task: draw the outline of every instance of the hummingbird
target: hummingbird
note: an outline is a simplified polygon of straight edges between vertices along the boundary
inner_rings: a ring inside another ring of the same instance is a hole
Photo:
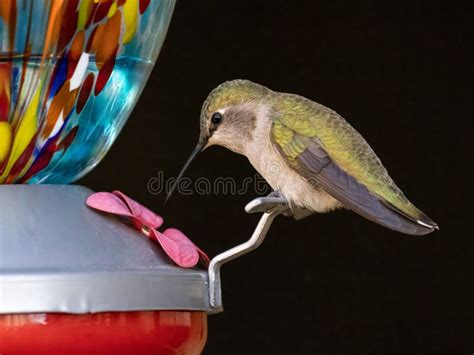
[[[167,200],[173,192],[179,180],[198,153],[211,146],[218,145],[245,156],[257,171],[268,183],[277,194],[283,197],[291,208],[307,210],[316,213],[323,213],[339,208],[347,208],[368,219],[392,230],[411,235],[425,235],[439,228],[435,222],[411,203],[389,175],[382,163],[365,139],[342,117],[333,110],[304,97],[294,94],[275,92],[264,86],[247,80],[233,80],[222,83],[209,94],[202,107],[200,117],[200,133],[198,143],[168,193]]]

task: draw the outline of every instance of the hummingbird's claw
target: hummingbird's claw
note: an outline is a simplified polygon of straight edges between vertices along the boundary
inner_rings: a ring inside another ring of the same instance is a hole
[[[286,204],[289,206],[288,210],[282,214],[288,217],[292,217],[297,220],[300,220],[314,214],[314,211],[309,210],[304,208],[295,207],[291,207],[287,200],[286,199],[279,191],[275,190],[270,193],[267,197],[272,197],[284,199]]]
[[[276,208],[280,208],[285,207],[284,209],[290,209],[285,198],[279,197],[260,197],[255,199],[248,203],[245,207],[245,211],[248,213],[263,213],[270,212]]]
[[[283,195],[277,191],[272,191],[268,196],[264,197],[260,197],[255,199],[248,203],[245,207],[245,211],[248,213],[262,213],[271,212],[277,209],[282,209],[282,214],[289,217],[293,217],[294,219],[299,220],[307,217],[313,214],[314,212],[307,209],[301,208],[291,208],[286,199]]]
[[[277,190],[275,190],[273,191],[265,197],[270,198],[270,197],[273,198],[280,198],[285,200],[286,202],[286,198]]]
[[[248,213],[263,213],[270,212],[280,207],[284,211],[290,209],[288,202],[278,191],[273,191],[265,197],[260,197],[255,199],[248,203],[245,207],[245,211]],[[287,207],[283,209],[282,206]]]

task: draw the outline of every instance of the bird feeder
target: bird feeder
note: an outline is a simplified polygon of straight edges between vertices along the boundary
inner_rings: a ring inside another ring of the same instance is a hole
[[[139,354],[198,353],[204,346],[207,334],[206,312],[210,311],[206,270],[185,269],[172,265],[159,247],[116,218],[97,213],[86,206],[85,201],[92,192],[88,189],[77,186],[41,185],[0,186],[2,212],[0,219],[0,354],[51,354],[120,353]]]
[[[202,352],[207,336],[207,314],[222,312],[220,269],[223,264],[253,250],[261,244],[274,218],[288,209],[283,199],[257,198],[247,206],[247,212],[265,212],[249,241],[212,258],[208,271],[196,268],[184,269],[172,264],[157,244],[141,236],[137,231],[116,218],[98,213],[87,207],[85,201],[93,192],[86,188],[72,185],[11,185],[0,187],[0,206],[4,212],[0,217],[0,354],[59,354],[110,353],[133,354],[196,354]]]

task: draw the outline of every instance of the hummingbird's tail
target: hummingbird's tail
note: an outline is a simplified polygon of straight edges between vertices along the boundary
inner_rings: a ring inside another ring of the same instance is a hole
[[[388,202],[373,195],[369,195],[371,202],[365,205],[353,205],[349,207],[353,211],[370,220],[385,227],[405,234],[414,235],[425,235],[439,229],[438,225],[434,222],[425,214],[414,206],[412,205],[412,211],[416,211],[418,213],[412,215],[408,215]]]
[[[369,213],[365,210],[359,209],[353,206],[351,208],[353,211],[370,220],[385,227],[398,232],[411,235],[425,235],[439,229],[435,222],[426,222],[426,220],[416,220],[408,216],[380,201],[380,204],[376,207],[377,213]]]
[[[409,215],[385,201],[383,201],[383,204],[386,209],[386,218],[376,222],[394,230],[404,233],[415,235],[425,235],[439,229],[438,225],[429,217],[415,206],[411,205],[412,209],[417,212],[413,215]]]

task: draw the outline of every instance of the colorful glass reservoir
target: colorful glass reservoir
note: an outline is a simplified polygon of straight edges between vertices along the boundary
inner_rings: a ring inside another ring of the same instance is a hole
[[[155,62],[162,45],[173,11],[175,0],[45,0],[41,1],[1,0],[0,6],[0,183],[70,183],[91,170],[104,156],[119,133],[135,105]]]

